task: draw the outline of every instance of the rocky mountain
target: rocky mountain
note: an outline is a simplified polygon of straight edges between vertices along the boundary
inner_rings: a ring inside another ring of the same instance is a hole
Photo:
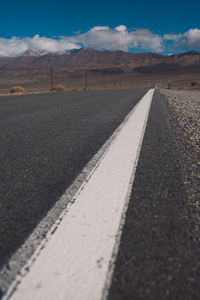
[[[135,70],[141,72],[153,69],[154,70],[158,69],[160,70],[168,68],[179,68],[185,66],[200,65],[200,52],[193,51],[167,56],[151,53],[137,53],[118,51],[110,52],[112,51],[99,51],[91,49],[84,49],[68,51],[64,53],[47,53],[38,51],[34,49],[29,49],[18,57],[0,57],[0,70],[35,70],[46,70],[51,66],[57,69],[72,71],[81,70],[106,69],[108,68],[122,70],[128,72]]]
[[[47,55],[49,53],[46,51],[39,51],[31,48],[23,52],[18,56],[21,57],[26,56],[30,57],[28,56],[33,57],[38,57],[43,55]]]

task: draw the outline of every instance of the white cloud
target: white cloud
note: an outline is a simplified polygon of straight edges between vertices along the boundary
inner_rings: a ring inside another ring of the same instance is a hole
[[[130,33],[131,37],[131,45],[133,48],[138,47],[144,50],[152,51],[156,52],[160,52],[164,50],[163,40],[161,36],[153,33],[147,29],[138,29],[134,31],[133,31]]]
[[[80,48],[80,46],[67,40],[63,38],[60,39],[56,39],[44,37],[40,37],[39,35],[36,35],[32,38],[29,37],[25,38],[21,38],[13,37],[10,39],[0,38],[0,53],[1,55],[10,56],[16,56],[29,49],[32,48],[36,50],[41,51],[55,52],[68,50],[72,49],[76,49]]]
[[[123,25],[120,25],[116,27],[115,30],[122,32],[122,31],[126,31],[127,29],[127,27]]]
[[[107,26],[96,26],[92,28],[91,31],[104,31],[109,30],[109,27]]]
[[[32,38],[28,37],[24,38],[13,37],[9,39],[0,38],[0,54],[8,56],[16,56],[25,51],[31,48],[41,51],[60,52],[72,49],[78,49],[81,47],[91,48],[99,50],[103,50],[104,49],[112,51],[117,50],[127,51],[132,48],[143,49],[143,50],[159,52],[163,50],[162,40],[161,36],[157,35],[146,29],[139,29],[128,31],[127,27],[123,25],[119,25],[113,29],[107,26],[96,26],[92,28],[86,33],[79,33],[73,36],[67,36],[59,38],[53,38],[41,37],[37,34]]]
[[[200,49],[200,29],[196,29],[198,28],[194,29],[191,29],[184,34],[183,43],[184,46],[187,47]]]
[[[175,47],[173,48],[184,48],[182,49],[193,48],[200,49],[200,29],[194,28],[196,29],[191,29],[186,32],[182,34],[165,34],[163,37],[164,40],[170,41],[174,42],[173,46]]]
[[[181,39],[183,35],[181,34],[164,34],[163,39],[166,40],[177,41]]]
[[[71,41],[82,45],[87,48],[91,48],[99,50],[105,49],[110,51],[119,50],[127,51],[132,48],[137,48],[145,50],[159,52],[163,50],[162,40],[161,36],[157,35],[146,29],[138,29],[130,31],[127,30],[126,26],[120,25],[113,29],[106,26],[96,26],[91,29],[87,32],[70,38]]]
[[[165,34],[162,36],[154,33],[147,29],[138,29],[128,30],[125,25],[120,25],[114,28],[111,28],[107,26],[96,26],[84,33],[79,32],[71,36],[67,36],[56,38],[40,37],[38,34],[33,37],[20,38],[18,37],[13,37],[9,39],[0,38],[0,55],[12,56],[16,56],[29,49],[32,48],[39,51],[56,52],[61,52],[73,49],[78,49],[82,47],[100,50],[108,50],[112,51],[117,50],[128,51],[131,49],[136,49],[136,51],[142,50],[154,52],[163,52],[170,46],[170,50],[192,48],[200,49],[200,29],[191,29],[184,33],[174,34]]]

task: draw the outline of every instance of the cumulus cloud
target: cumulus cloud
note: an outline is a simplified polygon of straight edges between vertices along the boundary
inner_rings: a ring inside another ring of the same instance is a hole
[[[14,37],[10,39],[0,38],[0,55],[12,56],[16,56],[25,51],[31,48],[39,51],[56,52],[62,52],[68,50],[81,48],[81,47],[97,49],[98,50],[108,50],[112,51],[117,50],[128,51],[135,48],[150,51],[158,52],[163,51],[162,37],[153,33],[147,29],[139,29],[128,31],[127,27],[123,25],[120,25],[115,28],[111,28],[107,26],[96,26],[92,28],[86,33],[79,33],[73,36],[67,36],[56,38],[40,37],[37,33],[33,38],[29,37],[24,38]]]
[[[181,39],[183,35],[181,34],[164,34],[163,39],[166,40],[177,41]]]
[[[58,52],[60,51],[62,52],[67,50],[76,49],[80,48],[80,46],[76,44],[71,42],[68,40],[63,38],[57,39],[49,38],[45,37],[41,37],[37,34],[32,38],[29,37],[25,38],[12,37],[11,39],[0,38],[0,54],[6,56],[16,56],[27,50],[32,48],[33,49],[40,51],[54,52]]]
[[[130,31],[124,25],[120,25],[113,29],[106,26],[98,26],[94,27],[87,32],[76,36],[71,38],[71,41],[82,45],[87,48],[92,48],[98,50],[102,50],[104,49],[112,51],[117,50],[127,51],[133,48],[138,48],[144,50],[159,52],[163,50],[162,40],[161,36],[157,35],[153,33],[147,29],[138,29]]]
[[[127,27],[123,25],[120,25],[115,28],[116,30],[121,32],[122,31],[126,31],[127,29]]]
[[[191,29],[184,34],[183,39],[183,45],[186,47],[195,48],[200,49],[200,29],[196,29],[198,28],[194,29]]]
[[[196,29],[191,29],[186,32],[182,34],[165,34],[163,37],[163,39],[168,41],[172,41],[174,42],[173,46],[175,47],[173,48],[180,48],[184,49],[191,48],[200,49],[200,29],[194,28]]]
[[[113,51],[117,50],[128,51],[134,49],[137,51],[144,50],[144,51],[159,52],[166,51],[170,44],[170,51],[178,49],[195,48],[200,50],[200,29],[191,29],[184,33],[172,34],[165,34],[162,36],[154,33],[147,29],[136,29],[128,30],[125,25],[120,25],[114,28],[111,28],[107,26],[96,26],[84,33],[79,32],[71,36],[67,36],[55,38],[41,37],[38,34],[33,37],[20,38],[18,37],[13,37],[9,39],[0,38],[0,55],[11,56],[16,56],[31,48],[39,51],[48,52],[62,52],[73,49],[78,49],[82,47],[91,48],[98,50],[108,50]]]

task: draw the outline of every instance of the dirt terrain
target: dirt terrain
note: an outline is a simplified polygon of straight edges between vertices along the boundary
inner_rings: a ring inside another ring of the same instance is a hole
[[[171,81],[171,88],[175,89],[190,88],[195,89],[200,87],[200,52],[189,52],[167,56],[150,53],[134,53],[118,51],[113,52],[105,51],[98,51],[91,49],[84,49],[67,55],[50,54],[42,56],[0,57],[0,93],[8,93],[13,86],[23,86],[28,91],[48,91],[51,87],[51,76],[50,69],[52,66],[53,74],[53,85],[61,84],[69,90],[81,90],[86,87],[86,72],[87,74],[88,89],[131,89],[154,86],[166,88],[170,79]]]

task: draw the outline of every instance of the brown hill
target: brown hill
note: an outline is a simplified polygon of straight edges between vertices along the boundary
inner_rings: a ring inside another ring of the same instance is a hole
[[[168,82],[169,78],[173,80],[195,80],[200,78],[200,52],[193,51],[184,53],[167,56],[151,53],[135,53],[119,51],[99,51],[91,49],[82,49],[68,54],[48,54],[39,56],[27,55],[23,55],[19,57],[0,57],[0,89],[7,91],[11,85],[22,85],[31,90],[39,88],[44,89],[49,88],[49,70],[52,65],[54,73],[54,81],[58,84],[62,84],[70,88],[72,87],[76,88],[84,86],[85,71],[88,71],[89,80],[92,85],[96,87],[100,86],[107,87],[109,81],[111,86],[117,86],[117,81],[119,88],[123,86],[122,81],[126,82],[124,86],[133,86],[130,82],[134,84],[138,82],[142,84],[160,82]]]
[[[59,69],[66,69],[70,71],[79,69],[91,69],[102,68],[119,67],[127,71],[136,68],[146,66],[150,66],[164,64],[166,67],[166,64],[173,64],[183,66],[189,65],[200,64],[200,52],[195,52],[195,51],[178,54],[167,56],[162,55],[158,54],[148,53],[135,53],[119,51],[109,52],[111,51],[99,51],[91,49],[82,49],[70,54],[61,55],[57,54],[49,54],[41,56],[30,56],[24,55],[24,56],[9,58],[11,57],[0,57],[0,69],[3,70],[18,69],[22,70],[35,69],[35,70],[42,69],[47,69],[50,65]]]
[[[178,64],[186,66],[191,65],[200,64],[200,52],[193,51],[189,51],[184,53],[171,55],[167,57],[166,56],[165,62],[168,63],[174,64]]]

